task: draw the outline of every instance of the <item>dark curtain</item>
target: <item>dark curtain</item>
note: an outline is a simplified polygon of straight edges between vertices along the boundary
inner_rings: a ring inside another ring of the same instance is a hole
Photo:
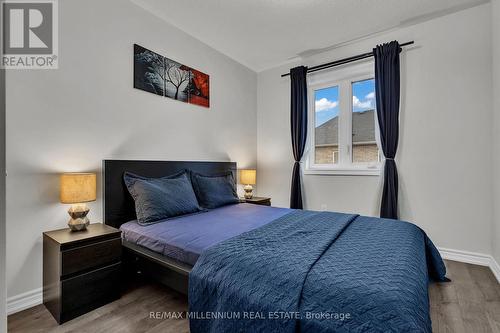
[[[377,114],[380,131],[380,137],[382,148],[385,158],[384,181],[380,213],[380,217],[385,218],[398,219],[398,176],[396,164],[394,159],[397,151],[399,134],[400,81],[400,63],[399,56],[401,49],[398,41],[394,41],[387,44],[377,46],[373,51],[375,62],[375,78],[376,94]]]
[[[307,135],[307,118],[308,114],[307,109],[307,85],[306,81],[307,67],[299,66],[290,70],[291,84],[291,133],[293,154],[295,162],[293,168],[291,187],[290,208],[297,209],[302,209],[303,207],[301,184],[300,161],[303,155],[305,147]]]

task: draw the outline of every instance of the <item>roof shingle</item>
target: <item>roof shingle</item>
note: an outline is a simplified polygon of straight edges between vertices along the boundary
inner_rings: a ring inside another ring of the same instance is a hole
[[[353,112],[352,118],[353,138],[353,143],[368,142],[375,142],[375,114],[373,109],[361,112]],[[324,123],[315,129],[315,145],[338,145],[338,117],[335,117]]]

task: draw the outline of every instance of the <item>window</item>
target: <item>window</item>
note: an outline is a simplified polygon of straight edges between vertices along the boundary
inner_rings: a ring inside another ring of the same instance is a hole
[[[314,91],[315,109],[315,164],[338,164],[338,119],[339,113],[338,102],[339,98],[338,96],[339,86],[333,86],[327,88],[319,89]]]
[[[310,126],[308,141],[307,163],[305,173],[322,174],[346,174],[379,175],[381,155],[377,144],[378,132],[378,125],[376,121],[376,107],[375,84],[373,72],[373,64],[363,64],[325,73],[312,74],[309,80],[309,107],[310,119],[314,120]]]
[[[375,136],[375,131],[376,125],[375,118],[376,116],[375,111],[376,107],[375,98],[375,79],[368,79],[366,80],[352,82],[352,87],[351,91],[352,97],[352,147],[352,163],[376,163],[380,162],[380,156],[378,147]]]

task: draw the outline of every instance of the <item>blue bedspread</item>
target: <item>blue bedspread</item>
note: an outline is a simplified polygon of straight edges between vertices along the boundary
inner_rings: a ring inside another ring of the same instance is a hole
[[[445,280],[445,267],[436,249],[422,230],[412,224],[400,221],[363,217],[357,215],[326,212],[294,211],[273,222],[220,243],[203,252],[190,274],[189,293],[190,329],[192,333],[209,332],[431,332],[427,286],[429,279]]]

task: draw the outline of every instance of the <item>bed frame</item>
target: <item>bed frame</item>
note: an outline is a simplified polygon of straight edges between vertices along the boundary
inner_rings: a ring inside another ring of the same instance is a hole
[[[123,174],[127,171],[146,177],[160,177],[170,175],[185,169],[206,175],[217,175],[231,171],[236,180],[236,162],[205,162],[183,161],[158,161],[136,160],[104,160],[102,168],[103,176],[103,220],[105,224],[118,228],[124,223],[136,219],[135,204],[126,187],[123,180]],[[169,258],[142,247],[123,240],[123,261],[125,272],[128,276],[139,274],[146,276],[166,285],[186,295],[188,291],[188,277],[192,266]]]

